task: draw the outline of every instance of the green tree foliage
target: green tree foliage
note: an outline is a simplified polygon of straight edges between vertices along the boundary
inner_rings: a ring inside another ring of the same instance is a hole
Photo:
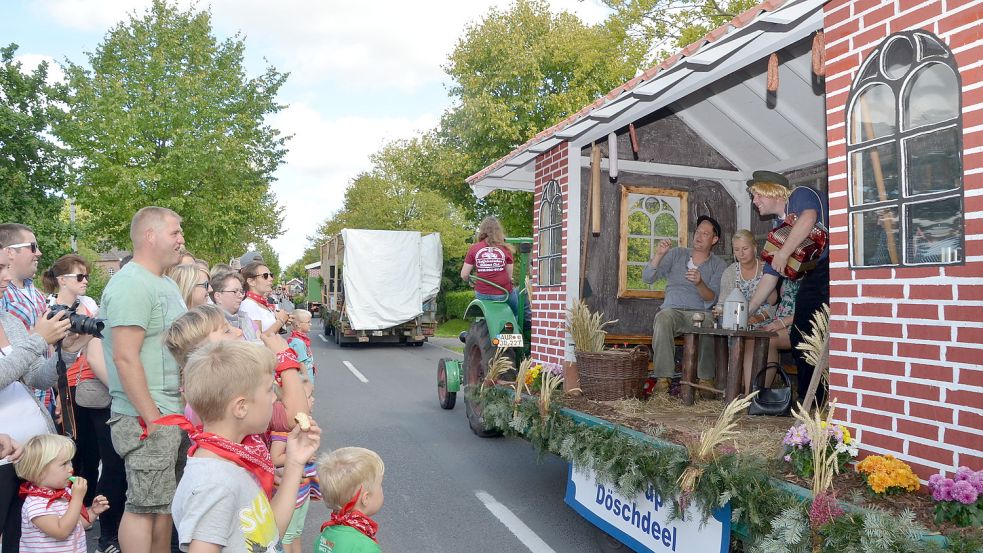
[[[438,128],[417,138],[388,144],[373,159],[380,173],[403,180],[417,187],[435,190],[458,205],[472,221],[492,212],[501,218],[509,235],[527,235],[531,232],[532,198],[529,193],[497,191],[481,202],[475,199],[464,179],[503,156],[545,128],[551,126],[632,77],[645,55],[648,47],[617,25],[587,25],[570,13],[553,14],[543,0],[519,0],[507,10],[491,9],[481,20],[466,29],[449,58],[445,70],[452,81],[449,92],[454,104],[443,116]]]
[[[256,244],[256,249],[261,255],[267,266],[279,283],[281,275],[281,268],[278,255],[269,243],[265,241],[262,241]]]
[[[42,62],[33,72],[25,73],[22,64],[14,61],[17,45],[0,48],[0,222],[16,222],[28,225],[34,229],[43,253],[42,266],[48,265],[68,250],[69,227],[58,218],[64,201],[58,194],[64,189],[66,182],[65,158],[62,150],[46,136],[56,109],[52,104],[59,99],[56,92],[46,84],[48,65]]]
[[[415,188],[402,181],[394,180],[372,173],[364,173],[356,177],[345,193],[344,208],[323,224],[318,232],[318,242],[347,228],[390,230],[413,230],[425,233],[440,232],[445,258],[463,257],[472,232],[459,210],[446,199],[434,191]]]
[[[77,181],[67,189],[93,216],[93,233],[113,246],[128,247],[128,224],[135,210],[150,204],[172,208],[183,216],[188,249],[208,259],[224,259],[248,244],[277,236],[282,221],[269,186],[274,171],[284,160],[286,138],[265,122],[267,117],[283,108],[274,98],[287,77],[270,66],[260,77],[247,78],[243,65],[244,40],[238,36],[219,42],[212,34],[210,13],[203,11],[180,11],[163,0],[155,0],[146,13],[114,26],[88,59],[91,69],[68,62],[66,91],[70,110],[56,126],[57,134],[79,161]]]
[[[312,263],[320,261],[320,244],[324,237],[313,236],[307,238],[313,244],[306,248],[301,258],[290,265],[286,268],[284,278],[288,281],[293,278],[298,278],[307,283],[307,274],[305,266]]]
[[[601,0],[615,12],[608,18],[608,25],[617,28],[647,44],[652,45],[654,58],[660,58],[672,53],[675,49],[683,47],[700,39],[712,30],[729,21],[744,11],[758,4],[758,0]]]

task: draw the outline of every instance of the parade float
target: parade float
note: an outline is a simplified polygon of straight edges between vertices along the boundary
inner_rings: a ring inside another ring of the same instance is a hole
[[[504,189],[534,193],[533,235],[528,286],[533,318],[523,349],[510,355],[511,367],[456,372],[487,430],[522,436],[542,452],[560,455],[572,464],[566,502],[612,537],[608,545],[642,551],[821,551],[924,551],[934,547],[969,548],[981,523],[983,459],[983,203],[983,5],[980,1],[774,0],[760,4],[535,137],[468,179],[477,197]],[[685,403],[676,399],[596,401],[542,389],[577,374],[577,342],[568,328],[569,310],[583,303],[588,312],[614,322],[603,328],[605,348],[647,348],[662,290],[641,280],[641,271],[662,238],[684,246],[700,215],[712,215],[724,229],[715,253],[728,258],[731,234],[742,227],[763,238],[772,224],[753,211],[745,184],[754,170],[773,170],[827,195],[829,203],[830,307],[823,356],[832,408],[790,417],[745,417],[741,401]]]

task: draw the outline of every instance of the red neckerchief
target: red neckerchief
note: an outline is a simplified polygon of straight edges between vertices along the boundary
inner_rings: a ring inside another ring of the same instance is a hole
[[[377,543],[376,534],[378,530],[378,524],[369,517],[354,507],[362,492],[360,487],[351,500],[338,512],[333,512],[329,521],[324,522],[321,527],[322,532],[328,527],[338,525],[352,527],[365,535]]]
[[[311,362],[311,368],[316,375],[317,371],[317,367],[313,362],[313,354],[311,346],[311,340],[308,335],[295,330],[290,333],[290,339],[295,338],[302,341],[305,345],[307,352],[308,357]]]
[[[298,360],[296,352],[289,347],[276,354],[277,364],[274,370],[274,377],[277,384],[278,385],[282,386],[282,373],[289,370],[296,370],[301,371],[302,367]]]
[[[266,298],[254,292],[251,291],[246,293],[246,297],[251,299],[271,312],[275,310],[274,306],[270,305]]]
[[[188,419],[181,415],[167,415],[154,421],[154,424],[176,426],[186,431],[193,443],[188,453],[189,458],[200,447],[238,465],[248,471],[257,479],[269,499],[273,497],[274,481],[274,467],[269,451],[260,434],[245,436],[243,443],[235,443],[225,438],[212,433],[206,432],[192,424]]]
[[[23,482],[19,488],[19,497],[23,500],[30,496],[45,498],[49,500],[45,508],[50,508],[53,503],[60,499],[71,500],[71,493],[70,486],[59,490],[54,490],[50,488],[39,486],[29,482]],[[90,522],[88,510],[83,506],[80,513],[82,517],[86,522]]]

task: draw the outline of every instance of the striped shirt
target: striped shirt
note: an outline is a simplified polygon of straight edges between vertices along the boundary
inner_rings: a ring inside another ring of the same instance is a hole
[[[295,503],[295,509],[301,508],[308,499],[319,501],[323,499],[316,470],[316,464],[312,462],[308,462],[305,466],[302,480],[298,489],[298,493]],[[271,431],[269,433],[272,442],[286,442],[289,433],[285,432]]]
[[[71,535],[63,541],[53,538],[44,533],[33,521],[37,517],[48,515],[58,517],[64,516],[68,512],[69,502],[63,499],[56,500],[48,507],[49,498],[30,496],[25,499],[22,509],[20,551],[26,553],[83,553],[87,552],[85,533],[80,519]]]
[[[39,317],[48,310],[47,302],[43,294],[34,285],[33,279],[24,279],[24,287],[20,288],[11,283],[0,301],[0,308],[19,319],[25,326],[29,330],[35,326]],[[54,401],[54,394],[53,389],[49,388],[45,390],[35,390],[34,394],[45,407],[51,409]]]

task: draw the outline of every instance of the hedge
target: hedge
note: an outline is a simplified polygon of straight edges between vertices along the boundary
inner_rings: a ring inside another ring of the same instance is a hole
[[[448,319],[463,318],[465,311],[472,300],[474,300],[474,292],[470,290],[446,292],[445,297],[446,315]]]

